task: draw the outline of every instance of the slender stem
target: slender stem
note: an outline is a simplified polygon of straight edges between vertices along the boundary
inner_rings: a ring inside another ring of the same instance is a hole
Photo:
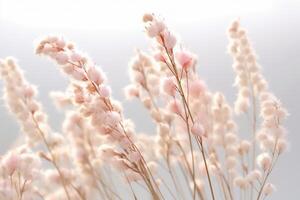
[[[194,156],[192,140],[190,131],[189,118],[190,116],[193,124],[194,122],[194,121],[190,111],[186,111],[189,109],[187,109],[188,105],[185,96],[184,91],[182,87],[181,82],[179,78],[175,63],[172,58],[166,46],[165,45],[164,39],[161,35],[162,42],[163,40],[163,45],[168,57],[168,58],[172,65],[173,71],[171,70],[174,74],[175,78],[176,78],[178,91],[181,96],[183,103],[184,107],[185,115],[186,116],[184,120],[186,124],[188,133],[188,136],[191,154],[192,159],[192,175],[194,187],[193,190],[193,199],[195,200],[196,196],[196,189],[195,170]],[[171,68],[170,66],[169,68]],[[190,113],[187,113],[188,112]]]
[[[210,175],[208,168],[207,162],[204,151],[203,148],[204,150],[203,145],[202,139],[201,137],[199,142],[202,150],[203,151],[201,151],[205,166],[207,174],[209,185],[211,193],[213,200],[215,200],[215,197],[212,185],[212,183]]]
[[[170,71],[175,73],[175,76],[179,90],[180,95],[181,95],[184,106],[184,109],[185,107],[193,124],[194,122],[194,120],[190,109],[182,87],[181,81],[178,75],[176,65],[170,53],[165,44],[163,36],[161,36],[162,41],[163,45],[164,48],[169,60],[172,65],[173,69],[173,71]],[[200,142],[201,147],[202,151],[201,149],[202,156],[204,161],[208,179],[209,184],[212,197],[213,200],[215,200],[212,184],[207,165],[206,157],[204,151],[202,140],[202,138]],[[195,178],[193,178],[194,180],[194,184],[196,184],[195,182]],[[189,133],[189,137],[190,137],[191,134]],[[187,120],[187,124],[188,126],[188,122]],[[193,175],[194,177],[194,173],[193,171]],[[192,146],[191,143],[190,145]],[[189,130],[187,131],[189,132]],[[188,127],[189,129],[189,126]],[[195,196],[194,197],[195,199]]]
[[[70,197],[63,174],[58,166],[58,164],[56,162],[56,158],[44,134],[44,133],[39,126],[38,122],[35,119],[32,112],[31,113],[31,117],[33,121],[34,122],[38,132],[42,139],[47,149],[50,154],[51,158],[51,162],[57,171],[62,182],[63,188],[66,194],[68,200],[71,200]],[[22,101],[25,103],[23,104],[27,105],[26,103],[26,99]]]
[[[135,145],[126,132],[122,122],[123,121],[119,122],[119,123],[124,132],[124,134],[130,142],[135,150],[139,153],[142,159],[142,167],[146,168],[144,172],[147,178],[151,177],[152,181],[149,178],[149,185],[146,182],[147,186],[151,186],[149,189],[153,194],[154,199],[160,199],[156,193],[152,183],[153,182],[158,191],[162,198],[163,198],[163,196],[152,175],[150,170],[147,165],[146,161],[144,160],[143,156],[136,145]],[[86,77],[87,80],[92,84],[95,89],[97,93],[102,99],[102,100],[107,107],[109,111],[112,111],[113,109],[109,98],[103,98],[100,94],[99,88],[96,83],[89,79],[87,71],[84,65],[85,64],[79,63],[79,65],[75,63],[69,62],[71,64],[75,66],[80,67],[84,70]]]
[[[260,191],[259,189],[258,195],[256,200],[259,200],[262,194],[262,192],[266,183],[267,180],[273,170],[276,163],[280,154],[278,152],[276,157],[275,153],[276,155],[276,148],[278,139],[277,137],[272,154],[271,166],[269,168],[261,184]]]
[[[28,180],[26,178],[25,181],[23,183],[21,188],[20,189],[20,193],[19,200],[22,200],[23,195],[25,188],[25,186]]]
[[[61,178],[63,187],[66,194],[68,200],[71,200],[70,197],[63,174],[58,166],[58,164],[56,162],[56,158],[50,147],[50,146],[47,141],[44,135],[44,134],[40,128],[35,120],[34,118],[34,120],[37,125],[38,132],[39,132],[45,144],[45,145],[51,156],[51,162],[59,174],[60,178]]]
[[[263,180],[262,184],[258,193],[257,199],[255,200],[259,200],[261,196],[267,180],[271,173],[276,162],[278,157],[277,155],[277,158],[276,158],[274,163],[273,164],[269,169],[266,175]]]
[[[175,187],[177,193],[180,194],[181,198],[184,199],[183,196],[183,192],[177,184],[176,177],[175,178],[176,172],[174,175],[172,169],[170,162],[169,149],[169,144],[168,142],[167,157],[165,158],[167,165],[168,169],[167,170],[169,173],[171,177],[173,183]]]
[[[143,77],[145,81],[145,83],[143,84],[141,84],[144,89],[145,89],[148,94],[151,101],[155,109],[159,112],[159,109],[150,90],[149,89],[147,81],[147,77],[143,66],[141,71],[143,76]]]

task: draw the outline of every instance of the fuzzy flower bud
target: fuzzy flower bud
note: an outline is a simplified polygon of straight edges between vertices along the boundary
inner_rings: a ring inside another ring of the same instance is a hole
[[[263,189],[263,194],[267,196],[271,195],[276,189],[274,185],[270,183],[269,183],[265,184],[265,185]]]
[[[173,78],[168,77],[170,78],[165,78],[163,82],[162,83],[162,87],[164,92],[169,95],[171,96],[175,96],[176,90],[177,90],[176,85],[174,82]]]
[[[182,51],[176,52],[175,56],[177,60],[181,67],[185,70],[189,70],[193,65],[195,61],[194,62],[194,57],[190,52],[183,50]]]
[[[265,153],[263,153],[257,156],[257,163],[264,171],[268,170],[271,166],[271,156],[270,158],[269,154]]]
[[[202,137],[205,133],[204,127],[199,123],[197,122],[195,123],[194,123],[191,129],[192,134],[194,134],[196,136]]]

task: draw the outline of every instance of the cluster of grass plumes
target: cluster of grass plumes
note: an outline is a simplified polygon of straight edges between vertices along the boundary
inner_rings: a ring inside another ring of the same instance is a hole
[[[36,97],[37,93],[35,87],[27,82],[21,70],[13,58],[7,58],[0,61],[1,78],[4,82],[4,98],[10,112],[17,118],[26,139],[23,144],[8,150],[0,159],[0,200],[48,200],[145,199],[164,200],[168,199],[233,200],[262,200],[271,195],[276,188],[269,180],[279,156],[287,150],[286,131],[282,124],[287,115],[279,100],[270,92],[246,33],[240,26],[238,21],[233,22],[228,31],[230,43],[229,52],[233,59],[233,67],[236,74],[235,86],[238,90],[237,100],[232,107],[221,92],[212,92],[207,85],[196,72],[197,57],[182,45],[178,38],[166,25],[163,19],[153,14],[145,14],[143,18],[146,34],[154,44],[149,53],[139,50],[129,63],[131,82],[124,90],[128,99],[138,98],[149,113],[156,127],[155,134],[148,135],[136,133],[134,123],[124,116],[121,104],[113,98],[104,73],[88,56],[77,49],[74,44],[56,36],[46,37],[39,42],[35,54],[50,58],[69,79],[67,90],[63,92],[55,91],[50,94],[57,107],[65,112],[65,119],[60,133],[53,132],[47,121],[47,117]],[[239,115],[247,115],[250,124],[247,136],[241,136],[234,118]]]

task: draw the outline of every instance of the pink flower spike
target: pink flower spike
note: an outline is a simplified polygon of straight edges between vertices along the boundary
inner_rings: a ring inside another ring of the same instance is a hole
[[[176,90],[176,86],[173,79],[169,77],[169,78],[164,79],[162,86],[163,87],[163,91],[167,94],[171,96],[175,96]]]
[[[32,86],[28,86],[24,89],[23,94],[24,92],[24,97],[28,98],[32,98],[37,92],[35,88]]]
[[[72,76],[75,80],[84,81],[86,80],[86,76],[84,72],[81,68],[78,68],[74,70],[71,75],[72,75]]]
[[[190,95],[195,98],[199,97],[201,95],[205,92],[206,88],[205,84],[204,82],[200,80],[197,80],[191,83],[189,88],[190,92]]]
[[[79,54],[75,52],[73,54],[72,52],[70,59],[71,57],[71,61],[76,62],[78,62],[82,60],[82,56]]]
[[[194,123],[191,129],[192,134],[195,134],[193,135],[201,137],[203,136],[205,132],[204,128],[201,124],[196,122],[197,123]]]
[[[99,85],[103,83],[105,78],[104,79],[104,74],[95,67],[93,66],[89,68],[87,72],[88,78],[92,81],[98,85]]]
[[[188,69],[189,71],[189,68],[193,66],[194,62],[194,57],[190,52],[182,50],[182,51],[176,53],[175,55],[177,60],[183,69],[187,71]]]
[[[61,53],[57,53],[55,57],[55,58],[58,63],[59,64],[63,65],[68,63],[69,59],[68,55],[62,52]]]
[[[109,97],[111,93],[111,90],[108,86],[102,85],[99,87],[99,92],[102,97],[107,98]]]
[[[165,31],[163,32],[164,44],[168,50],[172,50],[175,47],[177,40],[175,36],[175,35],[168,31]]]
[[[66,45],[65,41],[63,39],[59,39],[56,43],[57,47],[63,49]]]
[[[164,22],[161,21],[156,19],[156,20],[149,21],[148,23],[149,23],[147,27],[146,25],[146,31],[149,37],[153,38],[156,37],[165,30],[165,26]]]
[[[179,115],[181,114],[181,108],[179,102],[175,99],[171,101],[168,105],[168,109],[173,113],[175,113]]]
[[[165,58],[164,57],[161,52],[156,52],[153,56],[156,61],[161,62],[166,62]]]
[[[18,168],[20,161],[20,157],[12,153],[10,153],[3,161],[4,166],[6,169],[8,173],[8,174],[12,175],[17,168]]]

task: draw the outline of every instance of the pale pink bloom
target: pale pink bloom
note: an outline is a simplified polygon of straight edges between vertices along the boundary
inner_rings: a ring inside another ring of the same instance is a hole
[[[232,169],[236,167],[238,162],[237,163],[237,159],[233,156],[228,156],[226,159],[226,166],[228,169]]]
[[[51,170],[49,169],[44,172],[45,174],[45,178],[46,180],[50,180],[52,182],[50,183],[60,184],[61,180],[57,171],[55,170]]]
[[[262,92],[259,97],[261,102],[264,103],[265,101],[269,101],[271,99],[275,99],[275,97],[273,96],[274,95],[268,92]]]
[[[102,85],[99,87],[99,92],[102,97],[108,98],[109,97],[111,93],[111,90],[108,86]]]
[[[257,156],[257,163],[264,171],[268,170],[271,166],[271,158],[269,154],[267,153],[263,153]]]
[[[85,101],[85,97],[83,93],[75,93],[74,98],[75,102],[79,104],[86,102]]]
[[[240,94],[243,98],[247,98],[246,99],[250,97],[250,90],[248,88],[244,87],[242,87],[240,91]]]
[[[75,157],[77,161],[81,162],[85,162],[87,160],[88,154],[85,149],[81,148],[76,148],[75,151]]]
[[[71,61],[74,62],[79,62],[83,59],[81,55],[79,53],[73,52],[70,57]]]
[[[144,75],[140,72],[138,71],[134,71],[132,75],[133,80],[137,83],[138,83],[143,86],[145,85],[145,79]]]
[[[27,86],[24,90],[24,97],[26,98],[30,98],[34,97],[37,93],[36,87],[35,89],[34,87],[29,85],[30,86]]]
[[[276,116],[280,119],[284,119],[289,115],[288,111],[284,108],[283,108],[280,106],[276,111]]]
[[[239,115],[239,114],[246,113],[248,110],[250,106],[250,104],[249,99],[243,98],[244,97],[239,97],[235,103],[234,106],[235,113]]]
[[[79,68],[75,68],[77,69],[74,69],[71,75],[73,79],[74,77],[74,79],[79,81],[83,81],[87,80],[86,75],[83,69]]]
[[[68,43],[66,47],[70,50],[74,50],[75,46],[74,43],[70,43],[72,42]]]
[[[262,141],[268,138],[268,136],[266,132],[268,131],[266,130],[260,130],[260,131],[256,133],[256,138],[258,141]]]
[[[159,111],[158,111],[154,109],[152,109],[150,113],[151,117],[157,122],[161,122],[162,121],[162,117]]]
[[[278,152],[280,154],[286,151],[288,147],[288,142],[284,139],[278,139],[276,149]]]
[[[121,117],[120,114],[114,111],[110,112],[107,112],[104,114],[105,122],[107,125],[114,126],[121,121]]]
[[[242,189],[246,189],[249,185],[248,180],[246,178],[239,176],[240,177],[236,177],[234,180],[234,184]]]
[[[177,39],[174,34],[167,30],[166,29],[163,33],[163,38],[164,42],[163,40],[165,47],[168,49],[166,50],[171,50],[175,47],[177,40]]]
[[[282,138],[287,134],[287,131],[283,126],[279,125],[278,126],[271,130],[270,130],[273,134],[275,137]]]
[[[251,148],[251,143],[250,142],[246,140],[242,140],[240,144],[240,151],[243,155],[244,154],[248,153],[250,148]]]
[[[182,50],[178,52],[177,51],[175,55],[176,59],[180,65],[184,70],[188,70],[193,66],[194,62],[194,56],[189,52],[185,50]]]
[[[233,68],[239,73],[242,73],[243,72],[245,68],[243,67],[245,66],[240,63],[238,62],[233,64]]]
[[[68,63],[69,59],[68,55],[62,52],[58,53],[55,55],[55,58],[58,63],[59,64],[63,65]]]
[[[72,104],[70,97],[69,97],[65,94],[61,92],[51,92],[50,95],[51,98],[53,99],[54,103],[57,107],[58,108],[62,108],[64,107]]]
[[[55,36],[48,36],[46,39],[47,42],[52,43],[56,43],[59,39],[59,37]]]
[[[28,105],[27,106],[29,110],[33,113],[39,110],[40,109],[40,105],[36,102],[32,101],[33,102],[28,102]]]
[[[272,104],[271,106],[266,107],[268,106],[266,106],[262,108],[262,113],[261,114],[264,118],[273,117],[273,116],[275,113],[275,108]]]
[[[148,36],[152,38],[155,37],[159,36],[165,29],[166,27],[163,21],[156,19],[153,20],[148,22],[147,23],[146,28],[146,32],[148,35]]]
[[[151,98],[145,98],[141,100],[143,104],[145,107],[145,108],[150,109],[152,108],[152,103]]]
[[[170,101],[168,105],[168,108],[170,112],[180,115],[182,112],[182,110],[180,104],[177,100],[173,99],[175,100]]]
[[[262,174],[261,171],[257,170],[254,170],[250,172],[247,176],[247,177],[250,182],[254,182],[261,179],[262,178]]]
[[[15,172],[15,171],[20,165],[21,159],[18,154],[17,156],[15,153],[8,153],[10,154],[6,155],[2,161],[3,166],[4,166],[7,171],[8,174],[10,175]]]
[[[62,49],[66,46],[66,42],[62,39],[60,39],[56,41],[56,46],[61,49]]]
[[[169,125],[165,123],[160,123],[158,127],[156,128],[158,129],[157,132],[158,132],[160,136],[167,137],[165,136],[169,135],[170,129]]]
[[[169,95],[171,96],[175,96],[177,89],[176,85],[174,81],[176,81],[171,77],[167,77],[169,78],[165,78],[162,83],[162,87],[164,92]]]
[[[99,70],[95,68],[97,67],[91,66],[93,67],[89,67],[89,69],[87,71],[88,78],[92,81],[98,85],[102,84],[104,82],[105,78],[104,73]]]
[[[199,123],[197,122],[193,124],[191,128],[192,135],[193,133],[195,136],[199,136],[200,137],[204,136],[205,132],[204,127]]]
[[[127,99],[132,99],[134,97],[139,97],[139,91],[135,85],[129,85],[125,87],[124,92],[125,90],[125,95]]]
[[[189,87],[190,93],[189,93],[192,97],[196,98],[203,94],[205,91],[206,87],[204,82],[200,80],[195,80],[197,81],[192,81],[194,82],[190,83]]]
[[[158,51],[159,52],[156,52],[153,56],[155,60],[161,62],[165,62],[166,60],[162,53]]]
[[[271,195],[276,189],[274,185],[270,183],[266,183],[263,189],[263,194],[267,196]]]
[[[270,150],[274,148],[275,144],[275,139],[271,136],[267,136],[269,137],[265,137],[267,138],[261,141],[260,142],[260,147],[264,150]]]
[[[232,133],[227,133],[225,136],[224,140],[226,144],[233,144],[237,142],[238,138],[236,134]]]
[[[17,118],[20,123],[22,131],[27,134],[26,141],[33,145],[37,143],[41,135],[36,131],[37,124],[44,132],[45,136],[48,128],[45,120],[39,120],[36,113],[41,113],[42,111],[41,106],[34,98],[36,94],[34,87],[28,83],[25,79],[21,70],[14,59],[8,58],[3,62],[1,67],[7,70],[8,73],[4,76],[3,75],[5,89],[5,93],[4,97],[10,110]],[[33,116],[36,119],[33,122]]]
[[[63,72],[70,75],[71,74],[72,74],[75,68],[75,66],[71,64],[66,64],[62,66],[62,68]]]
[[[235,156],[238,155],[238,148],[234,145],[226,145],[226,153],[229,155]]]

